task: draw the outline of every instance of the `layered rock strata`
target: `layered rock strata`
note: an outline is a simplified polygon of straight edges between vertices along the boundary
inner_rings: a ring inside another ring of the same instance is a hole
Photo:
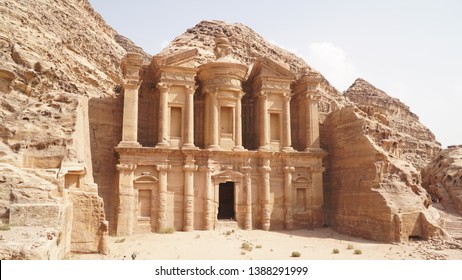
[[[439,226],[439,214],[432,206],[426,191],[420,185],[420,174],[411,164],[395,157],[376,143],[376,138],[371,131],[385,131],[390,130],[382,116],[369,115],[357,108],[351,107],[346,107],[329,115],[325,122],[321,141],[329,153],[326,169],[325,186],[325,203],[324,207],[328,224],[339,232],[370,239],[388,242],[399,242],[406,241],[410,238],[422,238],[427,239],[434,236],[446,236],[445,231]]]

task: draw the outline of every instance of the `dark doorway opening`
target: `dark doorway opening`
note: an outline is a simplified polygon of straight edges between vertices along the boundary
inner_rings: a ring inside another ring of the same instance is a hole
[[[219,186],[219,202],[218,215],[218,219],[235,219],[234,202],[235,204],[235,194],[234,189],[235,185],[234,182],[227,182],[225,183],[220,183]]]

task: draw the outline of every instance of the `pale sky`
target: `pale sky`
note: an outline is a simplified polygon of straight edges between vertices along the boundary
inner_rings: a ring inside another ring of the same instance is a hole
[[[114,29],[132,40],[150,54],[156,54],[169,42],[202,20],[222,20],[229,23],[239,22],[248,26],[267,40],[295,53],[320,72],[340,91],[346,90],[358,76],[364,79],[405,103],[436,136],[437,140],[444,146],[462,143],[462,1],[416,1],[393,0],[381,1],[297,1],[205,0],[183,1],[177,0],[150,1],[144,0],[90,0],[93,6]]]

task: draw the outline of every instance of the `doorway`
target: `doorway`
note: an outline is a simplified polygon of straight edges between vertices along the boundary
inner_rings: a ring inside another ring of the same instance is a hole
[[[235,201],[235,186],[234,182],[228,182],[224,183],[220,183],[219,186],[219,202],[218,215],[218,219],[235,219],[235,211],[234,207]]]

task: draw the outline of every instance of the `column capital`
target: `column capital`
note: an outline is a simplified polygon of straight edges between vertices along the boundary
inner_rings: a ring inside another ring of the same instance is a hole
[[[162,82],[159,82],[157,85],[157,90],[158,88],[161,93],[169,92],[168,91],[170,90],[171,86],[171,84]]]
[[[261,173],[270,173],[271,171],[271,167],[267,166],[260,166],[262,167],[258,167],[258,171]]]
[[[137,165],[135,164],[117,164],[116,167],[117,170],[120,171],[132,171],[136,169]]]
[[[259,91],[261,92],[258,92],[256,96],[258,97],[256,98],[267,99],[268,97],[268,92],[264,91]]]
[[[187,172],[193,172],[198,170],[198,166],[194,164],[186,164],[183,166],[183,170]]]
[[[193,85],[186,85],[184,86],[186,90],[187,95],[188,94],[194,94],[195,90],[196,92],[197,86]]]
[[[247,174],[251,172],[252,168],[251,166],[244,166],[240,167],[240,169],[243,173]]]
[[[141,84],[141,82],[137,79],[129,78],[125,78],[123,82],[123,88],[125,89],[136,90],[136,92],[139,88]]]
[[[160,164],[155,166],[157,171],[169,171],[171,169],[171,165],[164,163],[165,164]]]
[[[284,167],[283,168],[285,173],[291,173],[295,172],[295,167],[290,166],[286,166]]]
[[[304,97],[306,101],[316,102],[320,100],[320,96],[315,92],[308,91],[308,92],[304,94]]]
[[[201,165],[203,166],[198,166],[198,169],[199,171],[212,172],[213,170],[214,169],[210,166],[206,165]]]

